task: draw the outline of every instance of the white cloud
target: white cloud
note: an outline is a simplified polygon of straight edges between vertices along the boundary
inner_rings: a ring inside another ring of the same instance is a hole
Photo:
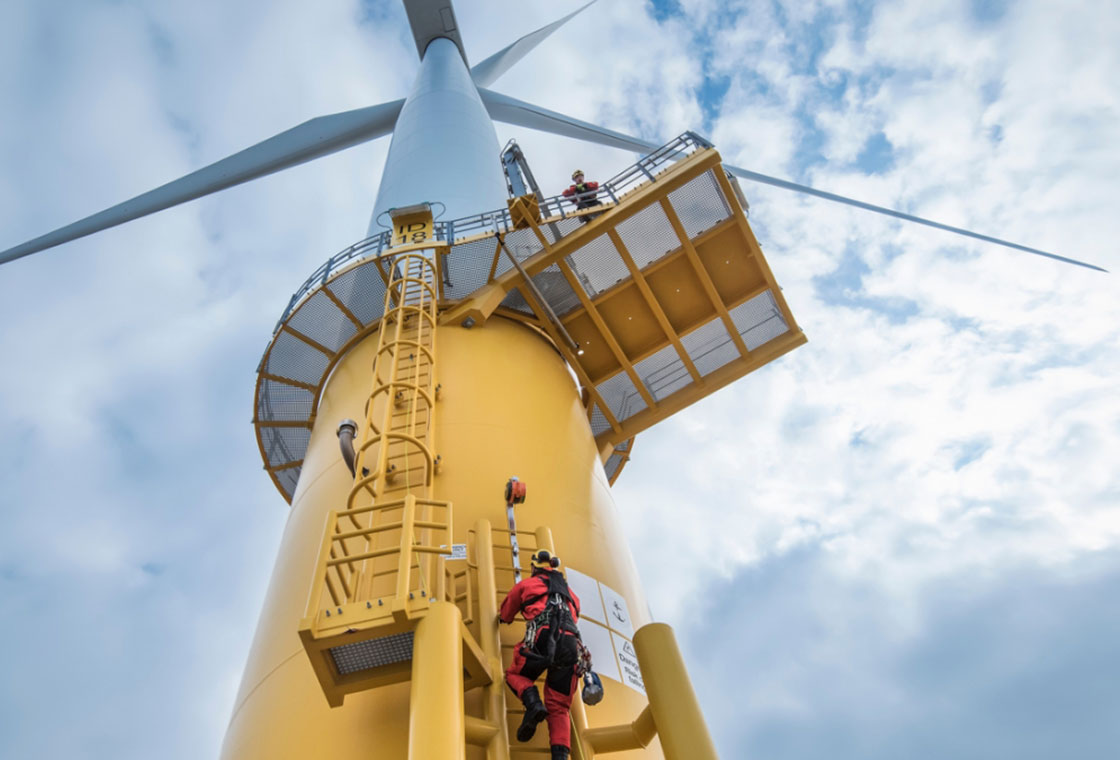
[[[927,683],[901,660],[946,646],[962,657],[999,650],[995,644],[972,649],[948,628],[984,617],[946,600],[954,583],[985,604],[1063,582],[1074,601],[1063,606],[1045,593],[1034,612],[1095,621],[1081,594],[1104,576],[1094,561],[1120,544],[1116,434],[1120,433],[1120,307],[1111,278],[746,183],[754,227],[810,344],[642,435],[615,494],[656,614],[677,626],[724,756],[763,745],[776,757],[816,755],[791,737],[815,724],[866,750],[876,709],[902,704],[904,719],[936,707],[913,693]],[[0,268],[0,425],[8,435],[0,466],[0,608],[9,622],[44,614],[81,623],[90,634],[79,641],[58,626],[38,641],[18,625],[2,657],[20,676],[0,686],[0,714],[19,715],[28,727],[0,738],[8,755],[213,756],[221,739],[285,513],[265,475],[248,424],[253,369],[289,292],[328,255],[363,235],[385,149],[384,140]],[[991,22],[973,17],[971,3],[878,3],[867,21],[852,5],[682,3],[684,13],[656,24],[640,2],[597,3],[493,86],[497,90],[607,126],[657,139],[700,126],[704,75],[729,80],[709,132],[728,161],[1116,268],[1120,225],[1111,207],[1120,174],[1117,18],[1098,3],[1016,3]],[[0,200],[6,246],[168,180],[310,117],[403,96],[416,59],[399,5],[292,2],[177,5],[9,2],[0,9],[0,102],[13,118],[0,119]],[[486,2],[457,7],[469,54],[475,62],[559,14],[557,7]],[[574,164],[601,176],[625,165],[627,155],[498,125],[500,138],[517,137],[545,188],[562,188]],[[62,652],[63,666],[114,691],[86,717],[94,692],[61,690],[63,670],[38,683],[12,652]],[[742,622],[749,646],[705,625],[714,603],[757,575]],[[893,163],[872,177],[852,165],[869,137],[881,130],[894,146]],[[976,681],[986,696],[1016,682],[1031,664],[980,667]],[[35,724],[60,710],[73,717],[67,731],[43,735]],[[742,701],[724,699],[730,667],[751,685]],[[970,718],[942,709],[936,725],[972,728]],[[155,640],[180,648],[179,665],[161,663]],[[119,716],[132,709],[150,733],[129,734]],[[1057,663],[1059,683],[1085,678],[1080,665]],[[154,709],[147,690],[156,682],[167,701]],[[145,681],[132,678],[131,662],[153,669]],[[878,663],[875,643],[898,659]],[[1010,623],[1001,636],[1028,635]]]

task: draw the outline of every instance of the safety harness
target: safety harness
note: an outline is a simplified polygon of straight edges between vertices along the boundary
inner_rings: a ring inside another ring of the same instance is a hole
[[[579,654],[576,666],[576,674],[581,676],[591,668],[590,654],[583,643],[569,605],[574,603],[565,579],[558,571],[549,571],[547,580],[548,584],[547,591],[522,600],[523,610],[547,595],[548,599],[545,609],[531,620],[527,622],[524,646],[530,650],[534,647],[539,631],[543,628],[549,628],[547,644],[545,654],[548,666],[553,664],[560,637],[567,633],[575,637]]]

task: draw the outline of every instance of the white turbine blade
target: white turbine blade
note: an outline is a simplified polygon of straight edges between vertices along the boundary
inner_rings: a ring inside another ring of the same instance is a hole
[[[657,149],[659,144],[632,137],[601,127],[489,90],[480,88],[479,92],[491,118],[506,123],[529,128],[643,154]]]
[[[495,81],[556,30],[595,2],[597,0],[592,0],[585,5],[561,19],[522,37],[505,48],[484,60],[471,69],[472,78],[479,87],[487,87]]]
[[[480,93],[492,118],[503,122],[617,148],[640,152],[648,152],[656,149],[659,145],[587,123],[489,90],[480,89]],[[905,213],[733,166],[724,165],[728,171],[742,178],[801,193],[927,226],[1059,261],[1103,272],[1108,271],[1092,264]]]
[[[923,225],[1063,262],[1103,272],[1108,271],[1095,265],[957,227],[843,196],[729,165],[724,165],[728,171],[741,178],[805,194]]]
[[[404,101],[399,100],[364,108],[315,118],[210,165],[114,206],[0,253],[0,265],[37,252],[245,182],[351,147],[391,132]]]

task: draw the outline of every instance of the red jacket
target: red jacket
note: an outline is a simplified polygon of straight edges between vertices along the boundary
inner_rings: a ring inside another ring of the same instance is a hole
[[[500,609],[500,618],[503,623],[511,624],[520,611],[526,620],[531,620],[541,613],[547,605],[548,597],[548,573],[560,571],[550,570],[537,573],[521,581],[512,588],[502,603]],[[573,621],[578,621],[579,609],[579,601],[577,595],[569,588],[570,603],[569,608],[572,614]]]
[[[599,186],[598,182],[587,181],[579,185],[573,184],[563,192],[563,197],[570,197],[574,195],[588,193],[596,190]]]

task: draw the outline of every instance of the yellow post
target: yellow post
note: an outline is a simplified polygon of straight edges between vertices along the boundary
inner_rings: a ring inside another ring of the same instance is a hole
[[[461,615],[457,606],[446,601],[432,602],[429,612],[418,624],[414,637],[409,722],[409,760],[465,760],[464,688],[461,634]]]
[[[498,626],[497,589],[494,570],[492,527],[488,520],[480,519],[475,523],[475,560],[477,564],[480,644],[494,676],[493,682],[484,687],[484,718],[499,729],[487,745],[487,760],[504,760],[509,757],[509,743],[506,720],[505,688],[502,665],[500,632]]]
[[[664,623],[652,623],[639,628],[634,637],[634,644],[654,721],[666,760],[719,760],[715,750],[671,628]]]

